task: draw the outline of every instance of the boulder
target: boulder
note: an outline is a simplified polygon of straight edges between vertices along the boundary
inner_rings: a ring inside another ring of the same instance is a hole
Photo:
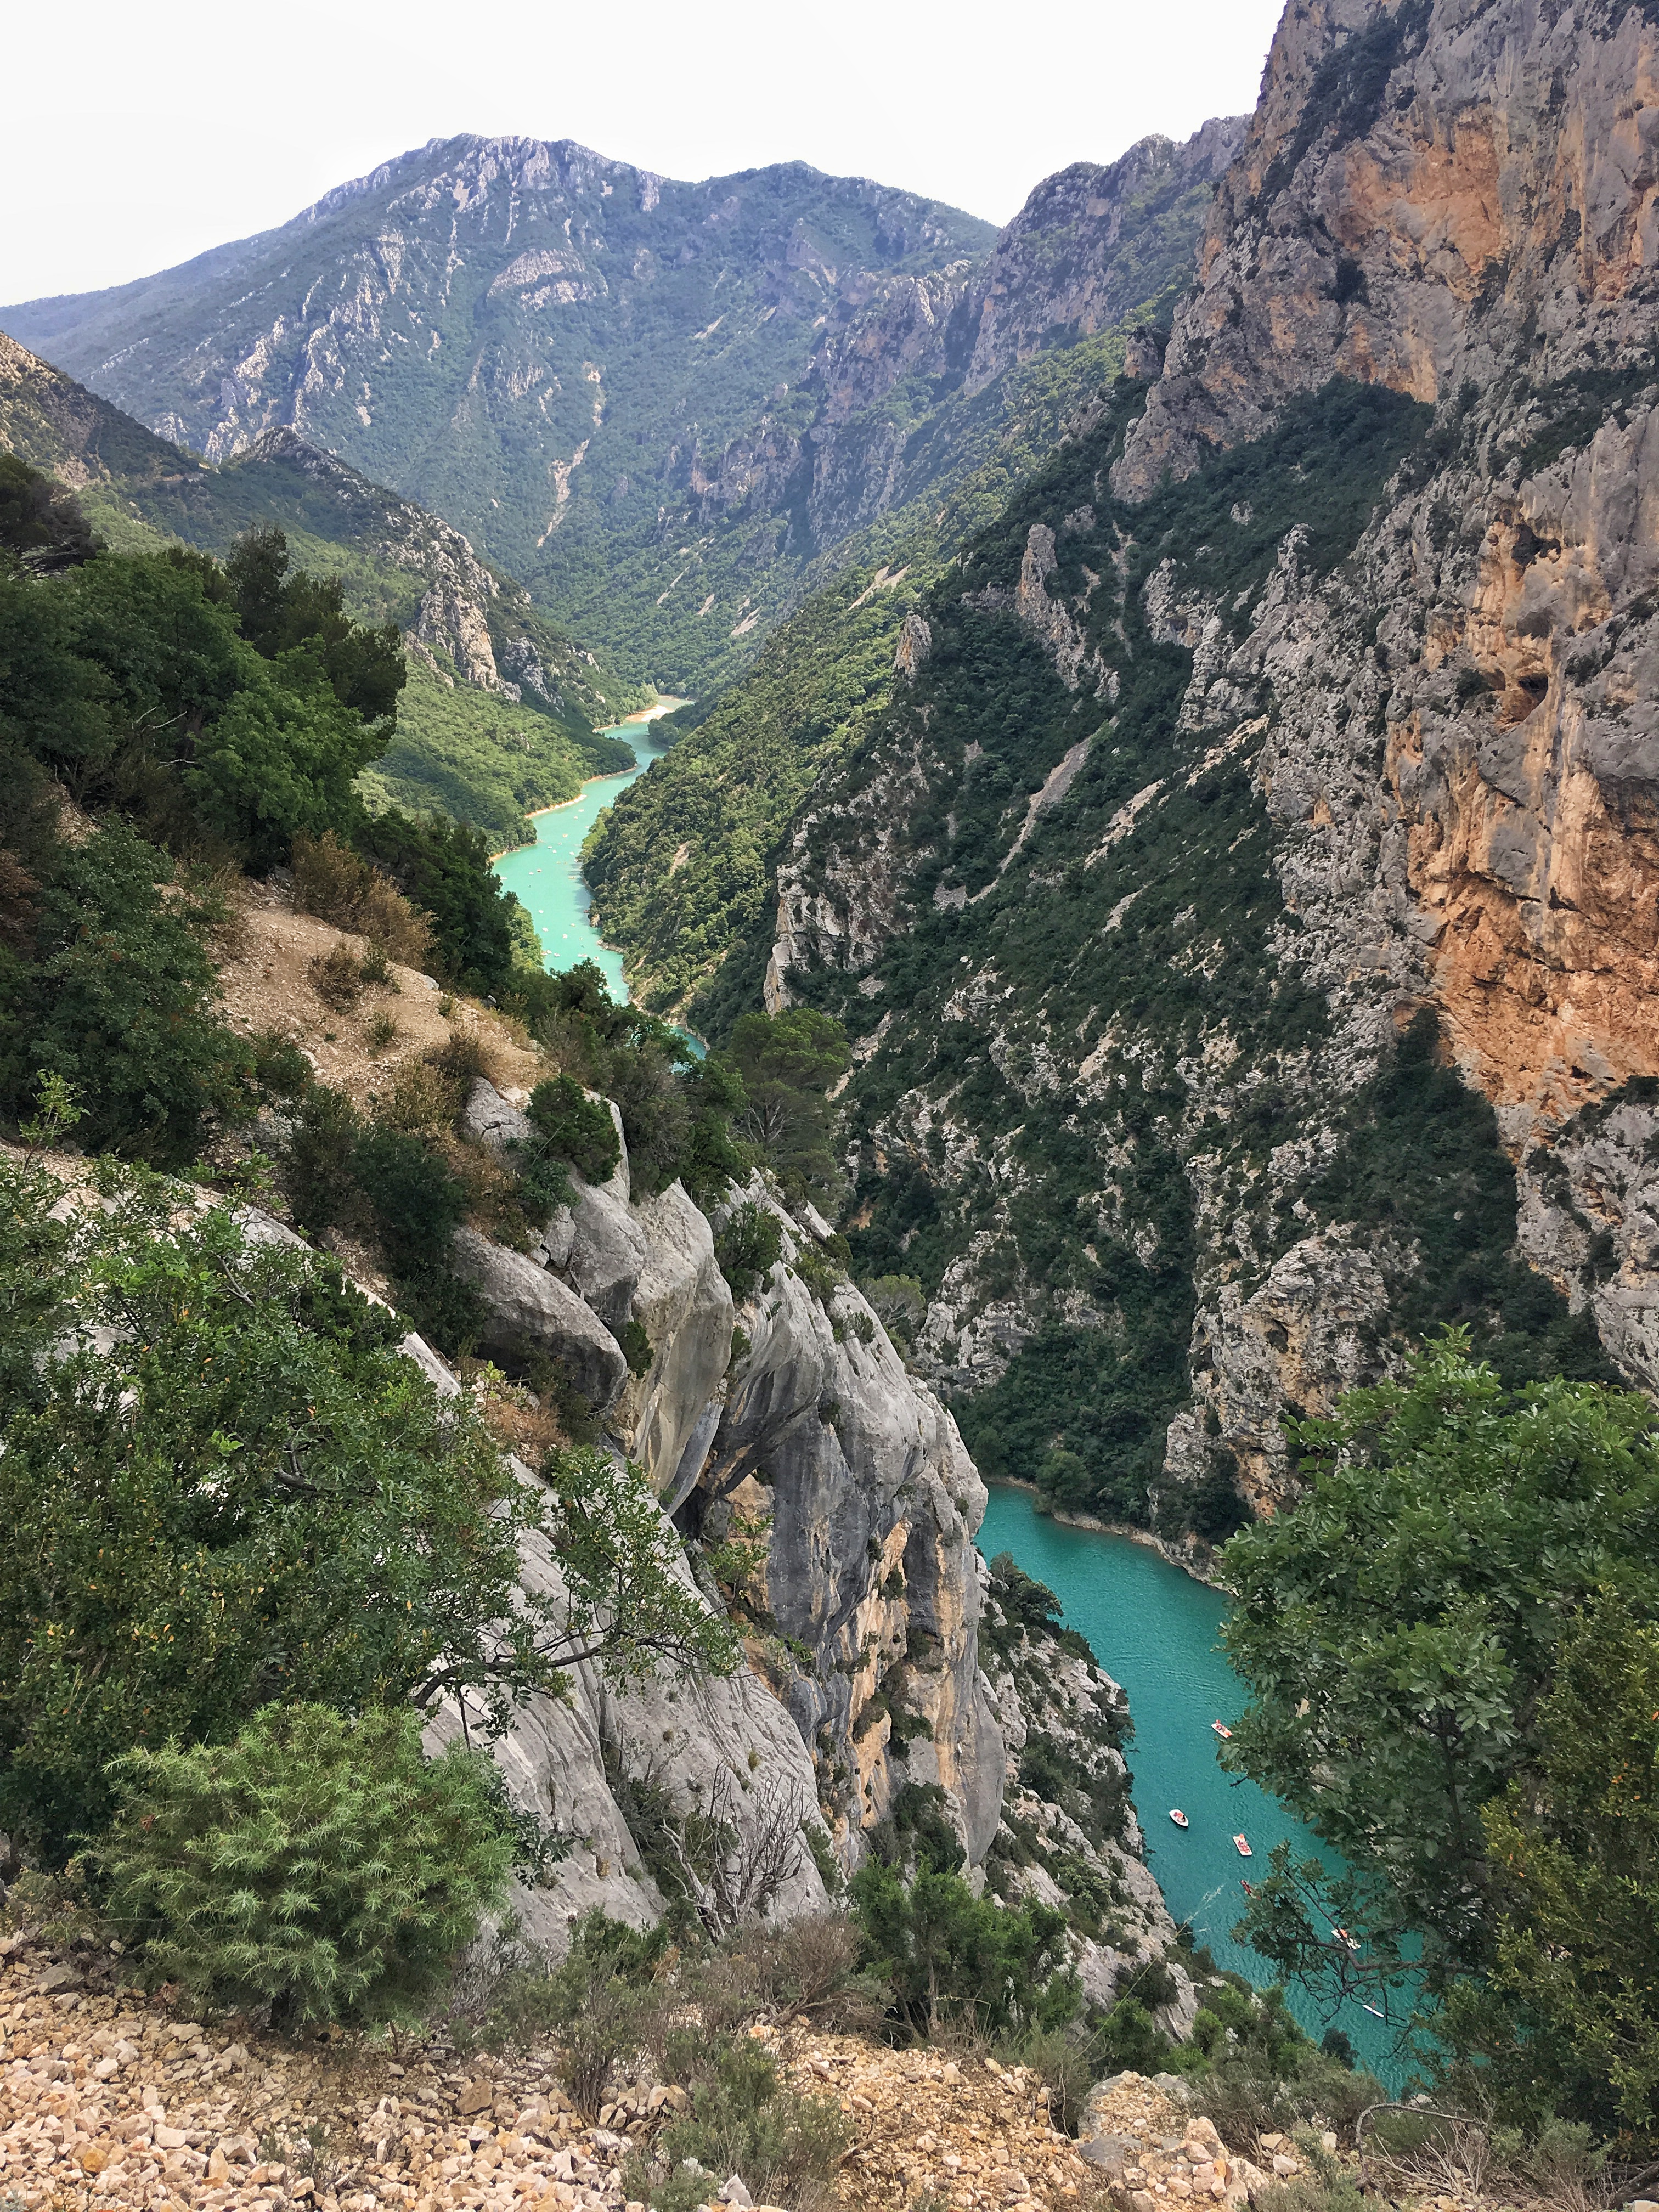
[[[623,1196],[617,1194],[615,1176],[606,1185],[591,1186],[573,1170],[570,1182],[576,1198],[570,1212],[572,1235],[561,1273],[612,1333],[620,1335],[632,1313],[635,1288],[646,1261],[647,1238]]]
[[[451,1246],[456,1273],[477,1291],[485,1313],[480,1343],[490,1354],[520,1363],[544,1355],[599,1411],[606,1410],[615,1401],[627,1376],[626,1360],[614,1336],[575,1293],[529,1256],[494,1244],[473,1230],[464,1226],[454,1232]]]
[[[461,1133],[499,1153],[511,1145],[526,1140],[531,1134],[531,1126],[526,1113],[507,1103],[488,1080],[481,1077],[476,1080],[460,1119]]]

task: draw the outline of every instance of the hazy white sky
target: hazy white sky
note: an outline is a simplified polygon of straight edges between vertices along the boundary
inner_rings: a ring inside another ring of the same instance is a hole
[[[221,0],[84,0],[11,9],[7,31],[11,218],[0,233],[0,301],[118,283],[285,220],[327,189],[428,138],[469,131],[568,138],[669,175],[696,179],[791,157],[933,194],[998,222],[1007,220],[1040,177],[1077,159],[1110,160],[1149,131],[1184,137],[1208,116],[1250,109],[1282,0],[1052,0],[917,5],[887,0],[778,4],[778,0],[495,0],[465,8],[425,0],[293,0],[283,9],[226,8]]]

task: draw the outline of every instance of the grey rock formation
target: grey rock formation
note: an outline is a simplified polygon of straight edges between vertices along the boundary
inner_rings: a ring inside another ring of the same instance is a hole
[[[457,1273],[477,1292],[485,1317],[480,1341],[485,1349],[520,1365],[543,1357],[550,1359],[597,1408],[606,1409],[619,1394],[627,1372],[625,1356],[612,1334],[575,1292],[529,1256],[495,1244],[468,1226],[455,1231],[451,1250]]]
[[[779,1212],[786,1257],[738,1316],[751,1342],[728,1376],[726,1401],[700,1485],[700,1510],[731,1507],[765,1528],[764,1603],[784,1635],[812,1652],[810,1667],[785,1650],[777,1654],[779,1685],[803,1738],[815,1746],[821,1799],[846,1863],[857,1863],[864,1832],[884,1819],[905,1778],[943,1788],[972,1860],[981,1857],[1000,1817],[1001,1745],[978,1668],[979,1584],[972,1542],[986,1494],[950,1415],[906,1370],[869,1307],[851,1283],[838,1282],[826,1305],[790,1264],[809,1240],[757,1180],[746,1196]],[[932,1737],[911,1741],[904,1764],[895,1759],[890,1719],[866,1717],[877,1695],[926,1720]]]
[[[732,1293],[716,1262],[711,1224],[677,1182],[637,1210],[646,1253],[634,1297],[634,1316],[652,1345],[651,1365],[642,1377],[631,1377],[615,1418],[629,1439],[629,1451],[653,1482],[670,1512],[677,1510],[700,1478],[724,1405],[724,1381],[731,1358],[734,1311]]]

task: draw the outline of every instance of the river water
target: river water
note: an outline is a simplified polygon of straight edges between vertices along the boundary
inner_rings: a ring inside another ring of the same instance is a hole
[[[1230,1933],[1245,1905],[1240,1881],[1263,1872],[1271,1847],[1288,1838],[1297,1856],[1340,1861],[1285,1808],[1248,1780],[1237,1783],[1220,1768],[1212,1720],[1234,1723],[1247,1702],[1245,1689],[1218,1644],[1227,1601],[1133,1540],[1064,1525],[1038,1512],[1032,1493],[1012,1486],[994,1486],[978,1542],[988,1559],[1004,1552],[1060,1598],[1066,1623],[1084,1634],[1102,1666],[1127,1692],[1135,1735],[1127,1753],[1149,1861],[1177,1922],[1187,1921],[1218,1963],[1262,1985],[1274,1978],[1271,1967]],[[1291,2006],[1316,2041],[1331,2024],[1346,2032],[1363,2062],[1388,2082],[1398,2083],[1392,2031],[1352,2002],[1328,2020],[1298,1991],[1291,1990]],[[1253,1849],[1251,1861],[1243,1861],[1231,1838],[1242,1831]],[[1185,1810],[1191,1826],[1183,1833],[1168,1818],[1171,1807]]]
[[[547,967],[556,973],[592,959],[605,971],[613,1000],[619,1004],[628,1000],[621,952],[605,945],[590,920],[591,894],[580,871],[580,849],[599,812],[668,748],[653,741],[650,725],[684,701],[664,696],[650,709],[610,727],[607,733],[624,738],[635,750],[634,769],[588,780],[577,799],[531,817],[538,835],[534,844],[502,854],[493,865],[499,878],[526,906],[543,944]]]

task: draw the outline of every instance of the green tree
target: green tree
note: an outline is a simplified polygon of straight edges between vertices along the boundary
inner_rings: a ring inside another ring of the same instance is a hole
[[[395,622],[372,628],[354,623],[344,611],[343,581],[338,576],[322,578],[291,568],[286,535],[277,527],[254,527],[240,538],[224,565],[224,576],[242,636],[269,660],[282,660],[300,651],[323,673],[339,702],[369,723],[385,724],[376,751],[384,750],[396,718],[398,698],[408,678],[401,635]]]
[[[976,1899],[959,1875],[924,1864],[908,1885],[897,1869],[872,1861],[854,1876],[849,1889],[865,1939],[866,1960],[891,1982],[896,2009],[909,2027],[927,2034],[946,2024],[965,2025],[989,2033],[1030,2027],[1046,2029],[1060,2025],[1079,2009],[1082,1994],[1068,1963],[1066,1915],[1036,1901],[1012,1911],[990,1899]]]
[[[288,2030],[338,2021],[370,2027],[416,2020],[487,1910],[503,1896],[514,1849],[484,1759],[456,1744],[431,1763],[422,1757],[420,1722],[410,1711],[372,1711],[354,1719],[304,1703],[258,1711],[228,1743],[132,1750],[112,1764],[118,1808],[94,1861],[106,1885],[106,1911],[141,1953],[149,1978],[176,1982],[202,2005],[240,2011],[269,2005],[274,2023]]]
[[[168,896],[176,871],[168,858],[118,821],[107,823],[82,845],[63,847],[35,899],[28,959],[0,950],[0,1113],[21,1115],[43,1071],[70,1082],[84,1112],[82,1142],[167,1165],[194,1158],[211,1122],[244,1119],[253,1111],[253,1052],[213,1012],[217,982],[204,939],[213,909],[198,897]]]
[[[1452,1330],[1418,1356],[1406,1380],[1348,1394],[1332,1419],[1295,1425],[1309,1488],[1297,1504],[1234,1537],[1224,1557],[1237,1596],[1224,1640],[1254,1698],[1225,1757],[1276,1792],[1349,1861],[1344,1878],[1279,1855],[1246,1919],[1250,1942],[1293,1974],[1329,1988],[1390,1977],[1420,1936],[1423,1983],[1432,2002],[1466,1973],[1485,1978],[1498,1955],[1501,1924],[1486,1810],[1547,1759],[1557,1670],[1586,1604],[1603,1585],[1621,1594],[1640,1620],[1659,1612],[1659,1447],[1645,1398],[1558,1379],[1510,1399],[1492,1368],[1471,1361],[1466,1334]],[[1345,1928],[1363,1948],[1358,1955],[1332,1929]]]
[[[839,1021],[808,1008],[794,1008],[781,1014],[749,1013],[735,1024],[724,1057],[740,1078],[746,1102],[736,1121],[737,1132],[793,1193],[832,1195],[839,1189],[839,1170],[832,1151],[833,1113],[826,1095],[829,1086],[852,1065],[847,1036]]]
[[[295,835],[352,830],[363,812],[354,787],[358,774],[386,749],[385,726],[371,725],[340,700],[302,647],[284,655],[274,669],[251,659],[235,695],[199,738],[183,780],[198,820],[258,871],[286,858]]]
[[[1659,1629],[1637,1620],[1627,1599],[1610,1593],[1591,1601],[1565,1640],[1551,1692],[1542,1702],[1532,1759],[1505,1793],[1482,1810],[1496,1926],[1495,1957],[1486,1978],[1454,1986],[1442,2031],[1466,2061],[1480,2063],[1489,2094],[1495,2087],[1510,2117],[1524,2125],[1536,2114],[1541,2089],[1558,2111],[1601,2132],[1653,2139],[1659,2107]]]
[[[558,1686],[576,1660],[599,1661],[620,1674],[732,1668],[737,1654],[725,1622],[708,1613],[644,1479],[599,1453],[556,1458],[544,1483],[517,1479],[463,1399],[443,1399],[398,1346],[404,1324],[344,1286],[334,1265],[302,1248],[249,1237],[225,1207],[197,1208],[177,1186],[109,1166],[100,1171],[104,1202],[52,1223],[57,1188],[42,1172],[0,1169],[8,1255],[29,1261],[47,1288],[0,1302],[0,1370],[15,1382],[0,1423],[0,1824],[57,1856],[107,1816],[109,1760],[129,1749],[229,1740],[249,1711],[272,1701],[320,1703],[339,1711],[462,1698],[485,1732],[503,1726],[514,1699]],[[559,1561],[560,1577],[520,1588],[520,1548],[529,1543]]]

